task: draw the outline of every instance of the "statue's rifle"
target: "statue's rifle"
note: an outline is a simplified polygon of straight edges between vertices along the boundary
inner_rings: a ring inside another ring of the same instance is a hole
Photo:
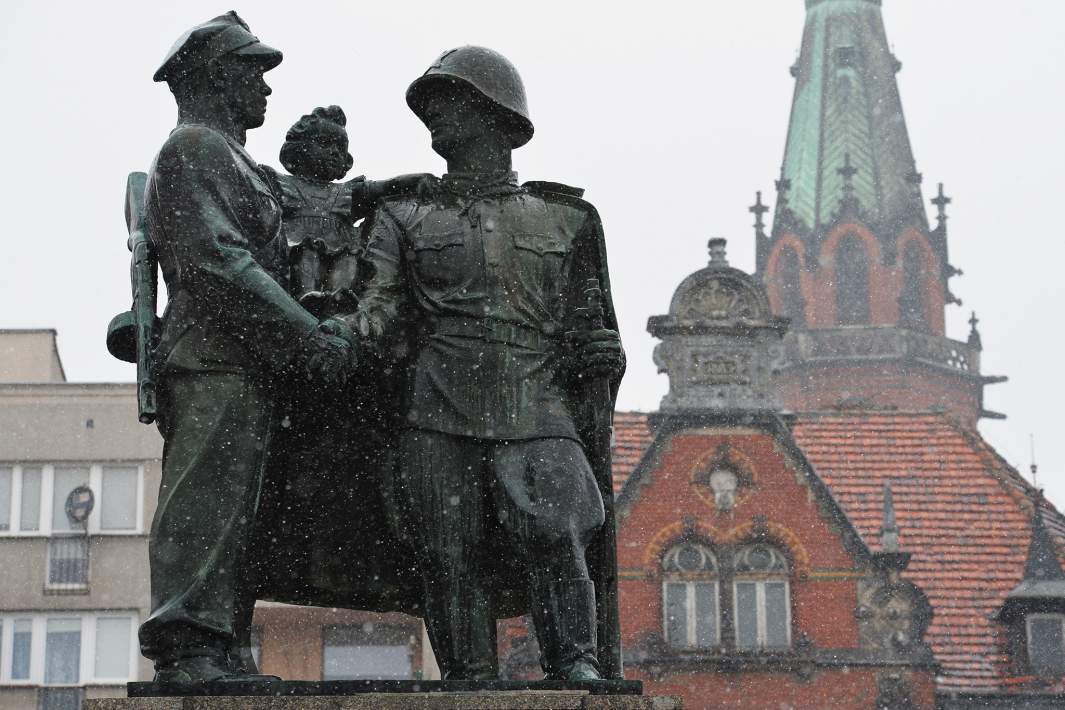
[[[613,401],[609,376],[598,376],[585,384],[585,405],[588,409],[589,430],[585,434],[585,442],[604,505],[605,517],[603,528],[589,549],[589,566],[595,585],[597,604],[598,659],[604,678],[623,678],[622,669],[615,512],[612,467],[613,423]],[[589,278],[585,284],[586,307],[582,310],[589,330],[600,330],[604,328],[604,313],[601,288],[598,278]]]
[[[132,254],[130,272],[133,301],[131,310],[116,316],[109,325],[107,339],[108,349],[116,358],[137,364],[137,391],[139,420],[146,424],[155,421],[157,411],[156,386],[152,370],[152,355],[158,331],[158,319],[156,315],[158,286],[158,263],[145,224],[144,194],[147,176],[141,172],[129,173],[127,182],[125,214],[129,235],[127,245]]]

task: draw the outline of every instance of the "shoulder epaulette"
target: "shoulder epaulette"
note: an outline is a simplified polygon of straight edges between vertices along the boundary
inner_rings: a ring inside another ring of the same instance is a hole
[[[585,191],[585,189],[555,182],[545,181],[529,181],[522,184],[522,187],[530,192],[544,197],[557,196],[582,199]]]

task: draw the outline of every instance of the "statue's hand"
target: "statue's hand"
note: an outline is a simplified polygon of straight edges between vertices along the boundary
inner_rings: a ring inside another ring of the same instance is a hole
[[[353,346],[354,338],[350,328],[340,320],[331,318],[319,325],[306,341],[304,347],[306,356],[304,362],[304,372],[308,380],[330,387],[342,388],[347,384],[356,364],[355,350]]]
[[[626,360],[618,332],[607,329],[573,331],[567,334],[571,364],[571,370],[576,377],[582,380],[604,377],[612,378],[619,377],[625,370]]]
[[[355,336],[352,330],[345,321],[339,318],[331,317],[321,322],[318,326],[318,331],[342,339],[350,346],[355,345]]]

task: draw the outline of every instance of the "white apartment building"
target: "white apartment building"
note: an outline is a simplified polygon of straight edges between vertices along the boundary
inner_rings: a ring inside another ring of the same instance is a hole
[[[67,383],[52,330],[0,330],[0,709],[78,710],[84,697],[124,696],[127,681],[151,678],[152,665],[138,654],[136,630],[149,608],[147,538],[159,483],[162,441],[155,427],[138,424],[135,386],[131,383]],[[74,490],[76,502],[83,506],[91,498],[92,509],[84,523],[71,523],[66,503]]]

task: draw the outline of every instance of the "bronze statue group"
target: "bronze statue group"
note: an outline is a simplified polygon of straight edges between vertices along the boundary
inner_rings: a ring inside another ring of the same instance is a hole
[[[152,613],[139,630],[142,652],[156,663],[156,683],[168,686],[261,679],[246,647],[255,599],[409,612],[423,618],[445,680],[490,680],[498,677],[496,618],[531,615],[547,679],[582,681],[621,677],[609,454],[610,415],[625,363],[611,302],[601,222],[581,190],[556,183],[518,183],[510,155],[534,134],[520,76],[503,55],[472,45],[445,52],[406,92],[407,104],[429,129],[433,150],[448,162],[444,176],[407,175],[377,182],[361,177],[340,183],[352,166],[344,112],[336,105],[313,109],[289,129],[279,159],[287,174],[258,164],[244,149],[246,131],[263,124],[269,88],[263,75],[282,60],[232,11],[188,30],[171,49],[154,80],[168,83],[178,105],[178,122],[155,159],[133,207],[168,289],[168,304],[158,320],[135,307],[144,378],[158,399],[153,414],[164,439],[162,482],[150,540]]]

